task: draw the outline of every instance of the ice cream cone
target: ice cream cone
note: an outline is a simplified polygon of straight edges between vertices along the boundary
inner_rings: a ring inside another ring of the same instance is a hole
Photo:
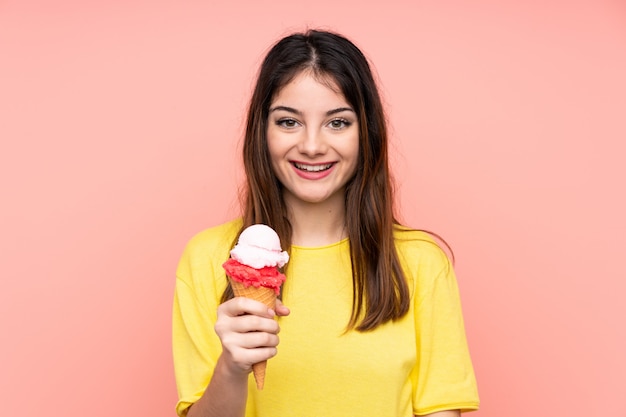
[[[289,261],[289,254],[281,249],[279,235],[270,227],[263,224],[254,224],[242,231],[235,246],[230,252],[231,257],[222,265],[230,281],[235,296],[245,297],[261,302],[271,309],[275,309],[276,299],[282,285],[286,278],[279,270]],[[253,365],[252,368],[258,390],[263,389],[267,360]]]
[[[231,285],[235,296],[249,298],[263,303],[269,308],[275,309],[277,295],[274,289],[271,288],[250,286],[246,287],[241,283],[230,278]],[[252,368],[257,387],[260,391],[263,389],[267,363],[267,360],[254,364]]]

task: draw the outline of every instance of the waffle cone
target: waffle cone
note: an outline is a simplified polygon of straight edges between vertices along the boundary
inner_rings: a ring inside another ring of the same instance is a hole
[[[244,297],[259,301],[266,305],[269,308],[273,308],[274,310],[277,296],[274,290],[270,288],[249,286],[247,288],[241,283],[232,279],[230,281],[235,296],[240,297]],[[257,387],[260,391],[263,389],[266,370],[267,362],[266,360],[252,365],[252,368]]]

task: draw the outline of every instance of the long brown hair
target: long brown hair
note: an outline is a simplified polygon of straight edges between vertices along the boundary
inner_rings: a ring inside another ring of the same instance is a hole
[[[282,197],[282,186],[273,172],[266,137],[269,108],[275,95],[301,71],[308,70],[321,79],[328,77],[335,82],[358,116],[359,130],[359,162],[354,176],[347,185],[345,198],[346,226],[350,246],[353,284],[353,305],[348,327],[361,331],[371,330],[384,323],[403,317],[409,310],[409,290],[395,249],[393,232],[396,222],[393,210],[393,186],[388,163],[388,140],[385,116],[377,87],[367,60],[361,51],[345,37],[331,32],[312,30],[284,37],[272,47],[263,61],[249,107],[243,149],[243,159],[247,181],[243,196],[243,228],[256,223],[264,223],[274,228],[288,251],[291,245],[292,227],[287,216],[287,208]],[[222,296],[223,301],[233,297],[230,285]]]

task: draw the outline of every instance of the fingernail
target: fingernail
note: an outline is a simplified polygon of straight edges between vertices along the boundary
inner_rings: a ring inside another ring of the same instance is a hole
[[[274,310],[270,308],[269,310],[268,308],[268,312],[271,316],[275,316],[276,314]]]

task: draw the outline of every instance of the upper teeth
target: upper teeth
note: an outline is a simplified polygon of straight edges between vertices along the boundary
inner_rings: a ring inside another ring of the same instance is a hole
[[[307,165],[303,164],[295,163],[295,165],[298,169],[305,170],[311,172],[316,172],[328,169],[332,166],[332,164],[316,165]]]

